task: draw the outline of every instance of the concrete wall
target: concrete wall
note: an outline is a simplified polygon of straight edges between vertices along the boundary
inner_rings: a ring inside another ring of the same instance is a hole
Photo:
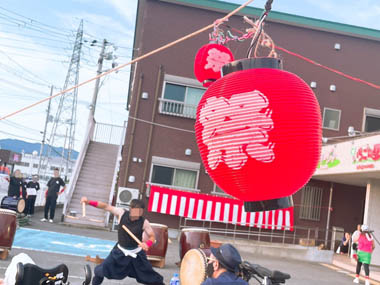
[[[365,210],[364,217],[364,223],[368,225],[371,229],[375,231],[374,234],[376,237],[379,236],[380,230],[380,207],[377,205],[380,205],[380,180],[370,180],[367,185],[366,196]],[[375,241],[376,247],[373,253],[371,264],[375,265],[380,265],[380,254],[379,245]]]

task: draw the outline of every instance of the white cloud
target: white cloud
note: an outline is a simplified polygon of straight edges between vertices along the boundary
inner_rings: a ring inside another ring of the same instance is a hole
[[[122,16],[123,16],[125,20],[129,22],[129,24],[134,24],[135,20],[135,16],[137,7],[137,0],[129,0],[127,1],[123,0],[103,0],[105,1],[113,6],[116,11]]]
[[[47,47],[46,41],[39,41],[29,37],[7,34],[8,40],[2,36],[0,27],[0,50],[12,54],[12,58],[34,73],[62,88],[68,68],[68,64],[72,50],[66,50]],[[133,42],[134,27],[122,24],[111,17],[84,12],[75,14],[64,14],[59,12],[57,19],[61,21],[61,26],[76,30],[81,18],[85,19],[84,25],[87,40],[91,38],[88,34],[101,40],[105,35],[108,41],[115,43],[116,46],[131,47]],[[125,109],[128,87],[129,75],[128,68],[117,73],[108,76],[101,88],[98,97],[96,115],[96,121],[101,122],[122,125],[128,114]],[[0,117],[15,110],[19,109],[47,96],[50,90],[46,87],[36,86],[0,69],[0,78],[9,82],[16,82],[23,86],[29,86],[34,89],[41,90],[41,94],[30,92],[0,81],[2,88],[0,95],[0,102],[8,104],[0,104]],[[0,121],[0,130],[40,140],[42,135],[37,132],[43,128],[47,103],[43,103],[31,109],[10,118],[11,121],[26,126],[26,130],[20,130]],[[76,141],[75,148],[79,149],[81,140],[85,134],[88,114],[88,106],[91,101],[95,82],[94,81],[78,89],[77,124]],[[96,75],[97,61],[101,47],[89,47],[89,42],[83,46],[79,83],[92,78]],[[125,63],[132,50],[119,48],[114,52],[120,56],[117,63]],[[6,45],[15,45],[15,41],[21,47],[26,47],[31,50],[22,51],[23,56],[15,56],[13,48],[5,48]],[[52,115],[56,115],[59,97],[52,104]],[[105,61],[103,70],[111,68],[111,61]],[[13,63],[2,60],[1,63],[15,67]],[[0,138],[10,137],[0,133]],[[50,57],[54,61],[42,60]],[[52,127],[49,123],[48,133]],[[27,131],[28,127],[35,130]],[[58,45],[52,41],[51,45]],[[64,61],[63,64],[55,61]],[[110,46],[109,51],[113,51]],[[13,98],[10,94],[15,94]]]

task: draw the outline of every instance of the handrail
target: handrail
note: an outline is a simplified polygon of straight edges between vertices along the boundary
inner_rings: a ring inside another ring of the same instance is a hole
[[[67,196],[65,200],[62,217],[62,221],[67,212],[67,209],[68,205],[71,201],[72,197],[77,181],[79,177],[79,174],[83,164],[85,156],[87,152],[89,144],[93,135],[96,122],[93,116],[91,115],[90,114],[88,121],[86,134],[80,150],[79,155],[76,161],[75,166],[73,170],[70,182],[68,189]]]
[[[118,150],[115,165],[113,178],[112,182],[111,189],[109,197],[108,204],[111,204],[112,202],[115,191],[116,184],[117,182],[117,178],[120,167],[121,158],[122,152],[122,148],[124,144],[126,133],[126,127],[127,121],[124,121],[122,135],[121,134],[121,139]],[[108,223],[110,214],[108,211],[105,217],[105,224],[107,227]]]
[[[121,139],[124,128],[123,126],[118,125],[114,125],[106,123],[102,123],[96,122],[91,140],[95,142],[99,142],[108,144],[119,145],[119,139]]]

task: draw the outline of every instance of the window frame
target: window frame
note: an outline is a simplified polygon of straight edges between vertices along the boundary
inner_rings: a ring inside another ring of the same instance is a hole
[[[175,188],[179,190],[184,190],[194,192],[200,192],[200,188],[199,190],[198,188],[200,169],[200,163],[179,160],[173,159],[154,156],[153,155],[150,169],[149,180],[149,184],[154,185],[158,185],[164,187],[171,187]],[[176,170],[177,169],[192,171],[196,172],[195,188],[188,188],[179,186],[162,184],[155,183],[151,182],[153,173],[153,168],[155,165],[158,166],[173,168],[174,170],[172,181],[173,184],[175,178]]]
[[[378,118],[380,118],[380,109],[376,109],[365,107],[364,106],[363,113],[362,128],[362,132],[366,132],[365,130],[366,120],[367,116]]]
[[[218,196],[228,197],[232,197],[232,196],[224,192],[220,192],[216,191],[217,185],[216,183],[213,183],[213,188],[211,194]]]
[[[203,90],[206,92],[207,88],[203,87],[197,80],[190,78],[178,76],[167,74],[165,74],[162,87],[161,94],[160,98],[159,99],[160,102],[169,102],[178,104],[182,104],[185,108],[186,106],[190,107],[194,107],[196,111],[196,105],[185,104],[186,100],[188,93],[189,88],[194,88]],[[184,87],[185,89],[184,101],[179,101],[175,100],[167,99],[164,97],[167,83],[169,84],[178,85]],[[182,113],[170,112],[171,115],[189,117]],[[196,114],[193,114],[195,115],[190,117],[195,119]],[[160,114],[161,112],[161,106],[160,108]]]
[[[321,220],[321,215],[322,213],[321,208],[323,204],[323,187],[321,187],[310,185],[305,185],[305,186],[301,188],[301,202],[299,214],[299,219],[304,220],[318,222],[322,221]],[[312,196],[313,194],[312,201],[313,203],[309,205],[304,203],[305,191],[303,191],[307,188],[311,188],[309,189],[314,190]],[[315,206],[317,207],[317,211],[318,212],[314,213],[306,208],[310,206]],[[319,206],[314,203],[317,198],[320,198],[319,199]],[[315,193],[318,191],[320,195],[321,196],[317,197]],[[317,216],[319,217],[313,217],[315,216],[313,215]]]
[[[191,88],[205,90],[205,91],[207,90],[206,88],[202,88],[198,86],[191,85],[187,85],[182,83],[175,82],[167,80],[165,80],[163,86],[161,97],[161,99],[166,100],[174,101],[176,102],[180,102],[184,104],[185,104],[186,98],[188,94],[188,89]],[[185,92],[184,101],[179,101],[175,100],[167,99],[163,96],[165,95],[166,84],[170,84],[177,85],[184,87],[185,87]]]
[[[323,111],[322,128],[324,129],[336,131],[339,131],[340,128],[341,116],[342,111],[339,109],[330,108],[328,107],[324,107]],[[332,111],[337,111],[339,114],[339,118],[338,125],[337,129],[333,128],[326,127],[324,126],[325,116],[327,110]]]

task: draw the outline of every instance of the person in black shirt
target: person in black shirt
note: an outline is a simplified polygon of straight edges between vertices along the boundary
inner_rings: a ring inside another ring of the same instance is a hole
[[[127,277],[135,278],[138,283],[159,285],[163,284],[163,278],[160,274],[153,270],[152,266],[148,260],[145,252],[155,241],[155,235],[149,221],[142,216],[144,207],[144,203],[140,200],[134,199],[131,202],[129,211],[122,208],[118,208],[99,201],[89,201],[86,197],[82,197],[81,202],[97,208],[103,209],[113,214],[119,220],[118,237],[118,242],[114,247],[108,256],[103,262],[95,268],[92,284],[97,285],[103,283],[104,277],[111,279],[121,280]],[[139,245],[122,227],[122,225],[126,226],[141,242],[144,231],[150,239]]]
[[[22,196],[23,188],[23,183],[21,171],[17,169],[18,170],[15,170],[13,174],[10,178],[10,181],[8,191],[8,196],[15,197],[13,198],[18,198]]]
[[[26,209],[26,213],[29,217],[33,215],[34,213],[34,207],[37,195],[37,191],[41,190],[40,189],[40,185],[38,181],[38,177],[37,175],[33,175],[32,177],[32,181],[28,182],[26,188],[27,186],[27,198]]]
[[[46,201],[44,209],[44,216],[45,217],[40,220],[44,222],[48,220],[49,209],[50,211],[50,217],[49,222],[52,223],[54,218],[57,199],[59,195],[63,193],[65,189],[65,183],[59,176],[59,169],[56,168],[54,171],[54,177],[49,180],[47,184],[48,188],[45,194],[46,198]],[[61,186],[64,187],[60,191]]]

